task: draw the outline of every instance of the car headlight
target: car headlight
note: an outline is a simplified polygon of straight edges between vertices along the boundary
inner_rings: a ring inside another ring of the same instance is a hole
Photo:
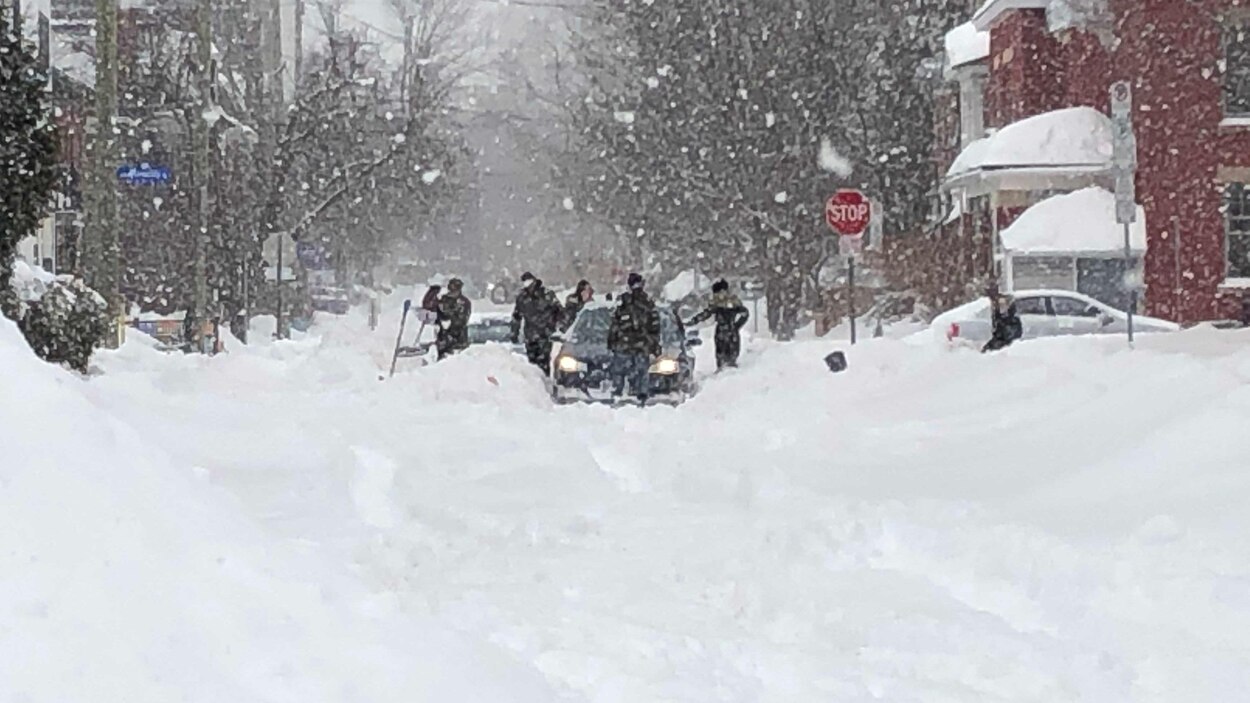
[[[571,356],[564,355],[557,358],[557,367],[561,372],[568,373],[576,373],[583,369],[583,364],[575,358]]]
[[[676,359],[666,358],[661,358],[654,363],[650,369],[650,373],[661,375],[672,375],[677,374],[680,370],[680,364]]]

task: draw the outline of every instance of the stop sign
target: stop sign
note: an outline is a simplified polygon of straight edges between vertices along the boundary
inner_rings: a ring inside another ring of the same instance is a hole
[[[827,201],[825,213],[826,221],[830,228],[842,236],[853,237],[862,235],[870,224],[871,218],[871,206],[869,201],[862,192],[852,189],[843,189],[838,191]]]

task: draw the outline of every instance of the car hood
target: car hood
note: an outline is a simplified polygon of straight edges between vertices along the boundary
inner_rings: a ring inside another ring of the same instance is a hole
[[[561,347],[559,354],[571,356],[579,361],[600,363],[609,361],[612,357],[612,353],[607,347],[606,343],[600,344],[581,342],[576,343],[566,342]],[[684,352],[679,346],[672,345],[662,346],[662,355],[671,358],[679,358]]]

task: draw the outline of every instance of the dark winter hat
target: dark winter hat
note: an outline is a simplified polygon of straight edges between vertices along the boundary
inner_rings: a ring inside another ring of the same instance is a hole
[[[729,288],[728,282],[724,279],[721,279],[712,284],[712,290],[714,293],[719,292],[727,292]]]
[[[635,272],[636,273],[630,273],[627,280],[627,285],[630,290],[638,290],[644,288],[644,279],[640,274]]]
[[[447,289],[451,292],[460,292],[463,288],[463,280],[456,278],[452,278],[447,284]]]
[[[522,283],[525,283],[535,279],[535,277],[532,273],[527,271],[528,272],[523,273],[520,279]]]

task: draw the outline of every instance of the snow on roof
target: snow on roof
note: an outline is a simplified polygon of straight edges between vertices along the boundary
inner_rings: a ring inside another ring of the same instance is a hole
[[[1052,0],[987,0],[976,13],[973,18],[973,22],[979,30],[988,30],[999,17],[1012,10],[1025,9],[1046,9]]]
[[[1114,17],[1108,5],[1108,0],[1051,0],[1046,13],[1050,31],[1054,32],[1072,28],[1090,30],[1110,30],[1113,25]]]
[[[964,148],[951,165],[947,173],[948,177],[973,171],[980,167],[984,160],[987,151],[990,145],[990,137],[974,140]]]
[[[1112,152],[1112,131],[1110,118],[1091,107],[1075,107],[1044,113],[1011,124],[985,139],[968,145],[952,165],[948,177],[976,170],[1027,168],[1098,170],[1108,166]]]
[[[1017,254],[1092,253],[1122,253],[1124,246],[1124,226],[1116,222],[1115,194],[1099,187],[1091,187],[1070,193],[1051,197],[1026,210],[1015,222],[1000,233],[1003,250]],[[1146,248],[1146,231],[1144,210],[1139,205],[1137,220],[1130,228],[1130,240],[1133,251],[1144,252]]]
[[[945,38],[945,48],[948,66],[954,68],[987,59],[990,54],[990,33],[986,31],[980,31],[973,23],[968,22],[950,31]]]

